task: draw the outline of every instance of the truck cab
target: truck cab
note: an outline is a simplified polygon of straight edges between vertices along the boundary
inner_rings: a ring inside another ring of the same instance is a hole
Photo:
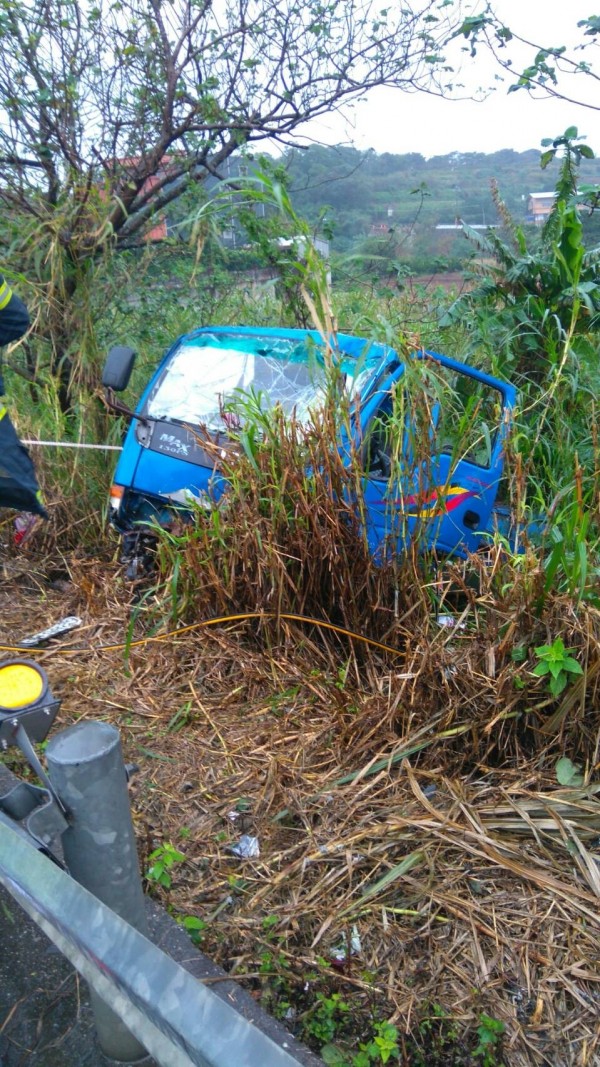
[[[147,383],[132,416],[110,492],[111,519],[130,547],[154,525],[165,526],[194,506],[215,507],[228,488],[220,463],[241,429],[245,397],[252,396],[303,422],[322,403],[332,368],[349,397],[353,417],[340,429],[339,447],[345,462],[361,456],[363,508],[370,548],[374,555],[402,551],[414,537],[442,553],[463,555],[477,550],[493,531],[507,524],[496,503],[503,472],[503,450],[516,396],[513,386],[438,353],[421,350],[401,358],[391,347],[352,335],[339,334],[325,341],[317,331],[239,327],[204,327],[177,339]],[[115,407],[113,394],[127,387],[135,356],[131,349],[117,348],[110,351],[102,378]]]

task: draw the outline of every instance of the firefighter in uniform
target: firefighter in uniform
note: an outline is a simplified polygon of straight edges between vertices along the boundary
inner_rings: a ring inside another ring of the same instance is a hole
[[[26,449],[20,442],[4,406],[0,401],[0,507],[9,507],[23,512],[25,525],[28,533],[35,515],[46,516],[32,462]],[[24,303],[11,289],[0,273],[0,347],[17,340],[24,335],[30,324],[29,314]],[[0,397],[5,392],[0,367]]]
[[[24,303],[11,289],[4,278],[0,273],[0,346],[5,345],[22,337],[29,326],[30,322],[28,311]]]

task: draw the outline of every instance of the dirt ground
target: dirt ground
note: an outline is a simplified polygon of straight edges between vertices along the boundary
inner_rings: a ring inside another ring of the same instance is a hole
[[[415,703],[417,659],[364,651],[339,637],[335,659],[310,628],[291,623],[276,631],[253,621],[234,621],[147,641],[159,625],[163,635],[169,624],[154,594],[134,595],[116,561],[80,556],[41,558],[33,541],[22,554],[4,553],[0,589],[0,635],[4,656],[25,637],[70,614],[82,617],[82,627],[30,655],[43,665],[63,706],[54,729],[82,718],[108,719],[121,729],[126,758],[140,765],[131,793],[143,869],[156,848],[167,861],[171,886],[154,890],[191,927],[201,946],[315,1049],[334,1044],[346,1064],[387,1020],[396,1027],[397,1060],[406,1064],[577,1067],[600,1064],[600,813],[595,786],[562,791],[544,761],[498,766],[458,759],[469,735],[468,717],[447,717],[443,694],[426,722]],[[474,635],[442,632],[449,698],[453,675],[465,669]]]

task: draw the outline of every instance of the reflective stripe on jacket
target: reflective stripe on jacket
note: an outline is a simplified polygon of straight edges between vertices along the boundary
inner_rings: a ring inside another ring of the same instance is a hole
[[[28,311],[24,303],[12,290],[1,274],[0,276],[0,346],[5,345],[22,337],[28,329],[30,322]]]
[[[4,309],[11,299],[13,295],[8,283],[0,276],[0,310]]]

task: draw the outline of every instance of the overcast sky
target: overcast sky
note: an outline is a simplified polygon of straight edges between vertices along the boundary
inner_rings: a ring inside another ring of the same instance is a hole
[[[572,125],[587,136],[587,142],[600,156],[600,84],[580,75],[564,85],[571,93],[575,88],[590,102],[599,106],[597,110],[553,100],[532,99],[523,91],[507,94],[508,80],[482,102],[445,100],[422,93],[407,94],[397,90],[379,89],[357,105],[344,121],[338,115],[311,128],[312,137],[325,143],[353,143],[357,148],[396,153],[418,152],[427,157],[458,151],[488,153],[505,148],[521,151],[532,148],[539,149],[541,138],[556,136]],[[597,13],[598,4],[589,0],[495,0],[497,14],[521,37],[549,46],[582,40],[576,22]],[[493,75],[491,58],[482,52],[477,61],[466,59],[465,75],[473,78],[473,85],[485,84]],[[519,63],[520,54],[512,48],[514,70],[521,72],[531,53],[524,53],[524,62]],[[590,60],[596,52],[595,66],[600,66],[600,48],[589,49]],[[480,10],[483,5],[473,0],[472,10]]]

